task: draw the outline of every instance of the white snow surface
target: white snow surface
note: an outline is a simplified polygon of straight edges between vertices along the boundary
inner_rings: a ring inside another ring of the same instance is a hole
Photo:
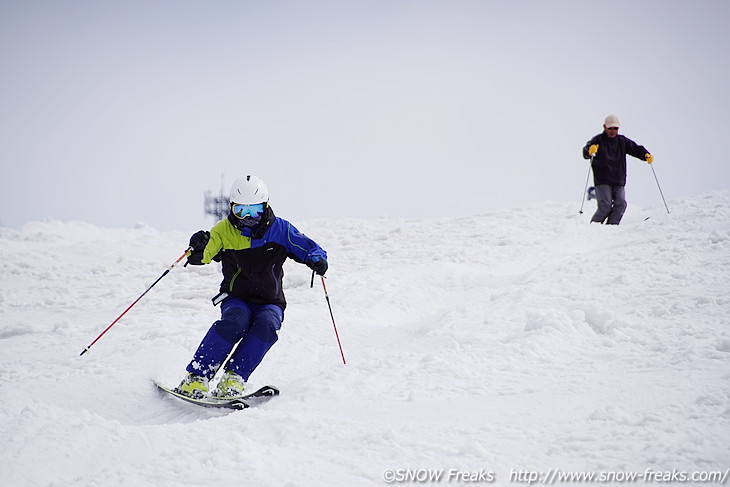
[[[279,340],[250,379],[252,387],[274,383],[282,395],[259,408],[233,412],[203,409],[162,395],[150,381],[154,378],[176,386],[201,338],[220,313],[210,302],[220,284],[220,265],[175,267],[84,356],[78,354],[184,252],[191,232],[161,232],[141,224],[132,229],[102,228],[81,222],[37,221],[18,229],[0,228],[0,457],[3,463],[2,486],[385,486],[384,472],[423,469],[494,473],[494,485],[509,485],[516,471],[727,471],[730,459],[730,190],[669,200],[670,215],[661,204],[650,208],[630,208],[620,226],[588,225],[592,206],[581,216],[575,204],[551,203],[459,218],[424,220],[315,220],[292,223],[328,250],[330,265],[326,283],[347,363],[342,363],[321,281],[310,287],[310,270],[290,260],[286,264],[285,291],[289,302]]]

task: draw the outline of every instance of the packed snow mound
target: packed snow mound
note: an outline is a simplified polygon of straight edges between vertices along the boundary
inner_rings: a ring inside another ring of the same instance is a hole
[[[662,207],[630,208],[621,226],[593,225],[571,205],[550,203],[475,216],[427,220],[318,220],[292,223],[327,249],[331,260],[326,284],[348,365],[342,363],[321,283],[311,287],[308,268],[288,261],[284,288],[289,302],[279,340],[252,378],[252,386],[275,384],[283,393],[263,407],[234,413],[206,410],[161,396],[151,378],[175,386],[200,339],[220,312],[210,304],[220,281],[219,265],[175,267],[82,358],[79,353],[178,258],[186,247],[190,233],[162,232],[141,225],[133,229],[101,228],[80,222],[38,221],[17,229],[0,228],[3,269],[0,277],[0,456],[4,461],[3,486],[179,486],[183,485],[338,486],[382,485],[392,473],[405,475],[415,469],[492,473],[496,485],[507,485],[519,471],[724,471],[730,465],[730,190],[669,201],[670,215]]]

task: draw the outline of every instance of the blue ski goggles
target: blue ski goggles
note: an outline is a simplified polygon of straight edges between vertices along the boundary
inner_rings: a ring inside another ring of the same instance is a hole
[[[264,210],[264,206],[263,202],[258,204],[253,204],[249,205],[243,204],[232,204],[232,210],[233,214],[238,218],[242,219],[246,217],[250,217],[255,218],[262,214]]]

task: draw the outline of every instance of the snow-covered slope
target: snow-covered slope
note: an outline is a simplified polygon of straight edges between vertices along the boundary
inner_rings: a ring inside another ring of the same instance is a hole
[[[311,288],[308,268],[287,263],[286,291],[289,303],[279,341],[252,378],[254,385],[276,384],[283,394],[260,409],[229,413],[209,411],[161,397],[149,379],[177,384],[196,345],[219,312],[209,303],[219,283],[218,266],[175,268],[83,357],[78,354],[184,251],[189,233],[162,233],[150,228],[109,229],[78,222],[37,222],[17,230],[0,227],[0,456],[3,460],[2,486],[107,486],[250,485],[273,486],[384,485],[384,477],[410,475],[418,469],[492,473],[497,485],[509,484],[520,471],[568,472],[727,471],[730,458],[730,190],[670,201],[670,216],[661,207],[631,208],[620,227],[589,225],[571,204],[549,204],[451,220],[348,220],[293,222],[330,252],[327,286],[348,364],[343,366],[321,284]]]

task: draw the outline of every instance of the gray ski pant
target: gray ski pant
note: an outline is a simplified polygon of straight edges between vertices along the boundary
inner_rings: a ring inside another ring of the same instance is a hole
[[[612,224],[618,225],[627,207],[627,203],[625,199],[625,186],[598,185],[594,188],[598,207],[591,220],[593,222]]]

